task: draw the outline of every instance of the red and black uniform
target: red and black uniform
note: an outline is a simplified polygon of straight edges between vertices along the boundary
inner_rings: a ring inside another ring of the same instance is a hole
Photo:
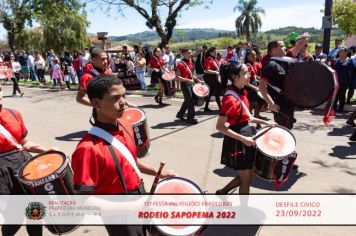
[[[152,70],[151,77],[151,86],[153,86],[154,88],[155,84],[156,84],[162,81],[162,76],[163,72],[162,69],[164,65],[165,64],[163,59],[160,57],[158,58],[154,55],[150,58],[149,63],[152,69],[156,69],[160,70],[158,72]]]
[[[129,193],[136,194],[145,194],[142,181],[135,170],[122,154],[114,147],[99,137],[87,133],[78,144],[75,151],[72,156],[72,165],[74,176],[74,189],[83,192],[98,194],[125,194]],[[136,147],[129,135],[121,126],[103,123],[96,121],[94,125],[108,132],[126,146],[136,161]],[[142,226],[110,225],[105,225],[109,235],[144,235]],[[118,161],[118,166],[114,163]]]
[[[184,113],[185,115],[186,110],[188,110],[187,119],[190,120],[194,119],[195,115],[194,100],[193,85],[187,82],[181,82],[181,88],[183,93],[184,99],[184,101],[181,107],[176,116],[176,117],[181,118],[183,118]],[[178,63],[177,68],[177,73],[178,73],[180,77],[182,77],[186,79],[193,80],[193,73],[192,75],[193,68],[193,64],[192,60],[189,60],[183,59]]]
[[[205,109],[209,109],[208,108],[212,94],[214,94],[219,110],[221,109],[220,97],[221,91],[221,85],[219,81],[218,75],[205,73],[204,76],[204,80],[205,82],[209,87],[210,88],[208,97],[206,101]],[[219,70],[218,63],[216,59],[210,56],[208,57],[207,57],[204,63],[204,69],[207,70],[211,70],[219,72]]]
[[[274,118],[275,122],[291,130],[295,121],[294,116],[294,112],[295,106],[287,100],[283,92],[283,83],[289,71],[289,64],[286,62],[270,59],[269,58],[263,66],[261,76],[261,80],[266,81],[269,85],[267,88],[270,95],[273,100],[280,108],[280,112],[274,112]]]
[[[86,64],[84,68],[84,73],[81,78],[80,81],[80,85],[79,83],[80,88],[81,88],[86,91],[89,81],[96,76],[101,75],[108,75],[113,73],[109,70],[102,71],[94,67],[93,63],[90,62]]]
[[[239,99],[233,95],[227,94],[223,97],[222,101],[222,105],[220,113],[220,116],[224,116],[227,117],[227,122],[230,124],[228,128],[242,135],[251,137],[255,132],[252,127],[249,126],[249,122],[250,118],[248,112],[242,105],[240,99],[242,100],[249,110],[248,93],[244,88],[240,89],[233,85],[227,88],[227,92],[230,90],[236,93],[240,98]],[[221,163],[227,166],[236,170],[241,170],[252,169],[254,163],[255,153],[255,149],[252,147],[246,147],[242,142],[227,136],[224,136],[223,146],[222,151],[221,159]]]
[[[9,140],[1,131],[0,133],[0,194],[13,195],[11,194],[21,195],[25,193],[15,176],[20,168],[32,156],[25,150],[18,150],[14,143]],[[27,136],[27,131],[21,115],[17,110],[2,108],[0,111],[0,123],[12,136],[18,144],[21,144],[22,139]],[[14,235],[22,225],[3,225],[1,229],[2,235]],[[33,226],[29,225],[26,226],[28,234],[31,236],[42,236],[42,226]],[[6,220],[12,221],[10,217],[19,217],[11,214],[4,216]],[[16,206],[11,206],[12,202],[8,201],[7,209],[10,209]]]

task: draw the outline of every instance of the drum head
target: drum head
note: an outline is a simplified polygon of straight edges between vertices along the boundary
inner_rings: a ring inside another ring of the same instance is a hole
[[[302,63],[296,63],[292,70],[289,72],[283,85],[285,94],[289,101],[299,107],[308,109],[316,107],[327,101],[332,94],[334,86],[334,80],[332,71],[324,64],[317,62],[304,62]]]
[[[58,172],[65,162],[66,158],[66,156],[61,152],[53,151],[49,151],[51,152],[46,152],[38,155],[31,159],[22,166],[19,171],[19,175],[21,180],[28,181],[33,181],[41,179],[46,177],[54,173]]]
[[[258,149],[265,155],[275,159],[282,159],[290,154],[295,150],[296,146],[296,141],[294,135],[287,129],[283,127],[279,126],[271,129],[264,134],[255,141]],[[258,135],[270,127],[263,127],[258,131],[256,135]]]
[[[137,123],[143,120],[145,116],[144,112],[140,109],[136,108],[128,108],[126,109],[125,109],[121,118],[119,119],[123,119],[127,121],[129,122],[127,123],[133,124]]]
[[[172,72],[167,72],[162,75],[162,78],[167,81],[171,81],[175,79],[176,78],[176,74],[175,73],[171,71]]]
[[[200,97],[204,97],[208,96],[209,92],[209,87],[207,85],[199,83],[198,83],[193,86],[193,91],[196,96]]]
[[[187,198],[192,200],[201,202],[204,201],[203,193],[197,185],[191,181],[187,179],[179,177],[172,177],[174,178],[169,178],[161,180],[158,184],[156,189],[155,194],[168,194],[166,193],[173,194],[199,194],[197,195],[190,195],[182,196],[182,200],[187,200]],[[169,226],[159,225],[160,224],[172,224],[172,222],[164,221],[164,222],[159,219],[154,219],[154,223],[159,230],[166,235],[173,235],[177,236],[184,235],[194,235],[201,227],[200,225],[204,224],[205,219],[191,219],[192,226],[180,225],[167,225]],[[198,207],[201,211],[205,211],[206,209],[202,207]],[[192,210],[192,207],[186,206],[187,209]],[[185,210],[180,208],[182,207],[179,207],[178,210]],[[174,199],[178,201],[180,199]],[[194,210],[197,207],[193,207]]]

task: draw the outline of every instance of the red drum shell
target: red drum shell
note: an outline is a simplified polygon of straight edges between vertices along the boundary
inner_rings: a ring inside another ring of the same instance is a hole
[[[128,108],[124,110],[123,115],[119,120],[120,120],[120,124],[126,129],[133,138],[135,140],[136,148],[136,153],[138,158],[142,158],[147,156],[149,154],[150,150],[150,138],[148,129],[147,120],[146,116],[143,110],[136,108]]]

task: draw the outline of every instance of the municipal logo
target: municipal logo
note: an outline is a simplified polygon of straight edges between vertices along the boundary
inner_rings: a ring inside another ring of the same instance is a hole
[[[46,212],[46,207],[40,202],[30,202],[26,208],[25,213],[25,214],[28,219],[34,220],[38,220],[43,219],[44,216],[45,218]]]

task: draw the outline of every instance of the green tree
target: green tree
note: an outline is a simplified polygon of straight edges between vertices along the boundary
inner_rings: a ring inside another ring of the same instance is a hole
[[[14,43],[17,36],[22,32],[25,27],[26,22],[27,23],[31,24],[31,2],[27,0],[8,0],[4,1],[0,1],[0,21],[7,32],[8,43],[11,50],[14,54],[16,48]]]
[[[237,33],[238,36],[245,35],[248,42],[250,40],[251,34],[255,36],[258,30],[262,25],[262,21],[260,15],[261,14],[265,14],[265,10],[260,7],[257,7],[257,0],[253,0],[247,1],[243,0],[239,0],[238,4],[234,7],[234,12],[238,10],[242,14],[235,20],[235,25]]]
[[[352,0],[335,0],[333,6],[332,12],[334,21],[343,32],[348,35],[355,35],[356,33],[356,19],[355,21],[356,13],[356,2]]]
[[[156,32],[162,41],[159,44],[160,47],[167,45],[172,37],[173,31],[177,23],[177,19],[180,15],[183,10],[187,10],[191,7],[203,5],[205,3],[212,3],[212,0],[149,0],[151,1],[143,0],[98,0],[99,4],[103,3],[107,4],[109,8],[115,5],[120,13],[123,13],[125,7],[129,7],[135,10],[147,21],[146,24],[150,29],[155,29]],[[164,23],[161,16],[162,12],[167,12],[167,16]]]
[[[32,51],[38,51],[43,53],[44,44],[43,43],[43,36],[41,32],[35,30],[29,29],[23,29],[17,36],[14,40],[14,42],[15,48],[20,49],[24,49]]]
[[[0,3],[0,23],[3,23],[4,28],[7,30],[8,42],[10,48],[12,52],[15,52],[16,47],[15,42],[19,43],[18,37],[26,37],[26,33],[22,34],[23,31],[26,25],[32,26],[32,20],[35,20],[45,27],[50,28],[56,27],[55,24],[63,24],[62,27],[69,27],[69,29],[63,30],[56,36],[60,36],[64,35],[69,37],[69,41],[77,45],[77,43],[72,40],[74,33],[77,36],[82,35],[83,31],[78,25],[83,25],[83,15],[77,13],[84,5],[78,0],[53,0],[49,1],[39,0],[2,0]],[[48,37],[54,36],[45,33],[49,31],[44,30],[44,38],[46,43]],[[61,19],[65,19],[69,21],[75,21],[70,23],[61,21]],[[75,31],[79,31],[75,33],[69,31],[73,28]],[[85,18],[85,27],[87,26],[87,22]],[[77,40],[81,40],[80,36]],[[52,29],[51,33],[54,33]]]
[[[183,29],[178,29],[176,32],[176,33],[178,37],[180,42],[183,42],[185,38],[185,33]]]

